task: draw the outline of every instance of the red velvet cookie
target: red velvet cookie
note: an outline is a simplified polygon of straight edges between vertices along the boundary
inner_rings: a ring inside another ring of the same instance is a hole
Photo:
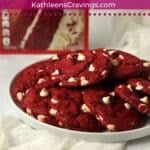
[[[77,90],[62,88],[58,88],[58,87],[56,88],[51,88],[51,94],[52,96],[51,101],[49,104],[52,110],[50,110],[50,112],[56,110],[56,114],[55,116],[59,126],[65,128],[84,131],[100,131],[103,129],[99,122],[96,119],[86,108],[83,103],[82,96],[82,92],[81,90]]]
[[[16,103],[28,114],[38,119],[39,121],[48,123],[53,125],[57,125],[58,121],[56,119],[53,115],[49,115],[49,102],[50,96],[51,96],[49,91],[45,88],[40,89],[38,90],[34,88],[30,88],[25,92],[19,92],[19,90],[16,94]]]
[[[150,103],[149,99],[150,99],[148,95],[146,94],[145,95],[145,91],[146,93],[148,92],[147,90],[148,88],[146,87],[145,89],[145,82],[141,82],[141,80],[136,79],[132,79],[127,82],[130,84],[126,85],[124,84],[117,86],[115,90],[117,95],[124,101],[128,103],[133,107],[135,108],[140,112],[144,114],[150,114]],[[136,81],[138,80],[138,82],[134,82]],[[146,83],[147,85],[147,82]]]
[[[131,85],[132,88],[138,92],[138,91],[143,93],[144,94],[149,95],[150,97],[150,81],[142,78],[132,78],[127,81],[128,85]]]
[[[91,111],[93,113],[103,126],[105,126],[107,130],[112,131],[121,131],[128,130],[132,129],[137,128],[141,125],[141,115],[134,109],[132,107],[131,109],[129,104],[122,101],[118,97],[114,96],[114,93],[108,93],[108,92],[103,90],[100,88],[88,88],[90,89],[86,89],[84,93],[84,101],[85,103]]]
[[[102,50],[104,49],[98,49],[100,50],[92,51],[85,51],[71,52],[63,57],[61,60],[56,62],[55,67],[56,70],[54,70],[59,72],[59,75],[53,75],[53,78],[60,80],[59,86],[66,87],[74,87],[85,86],[97,83],[103,81],[107,76],[110,68],[110,64],[108,56],[107,56],[105,51]]]
[[[51,55],[51,59],[34,64],[27,68],[23,71],[21,72],[22,76],[21,78],[22,82],[26,84],[27,86],[31,86],[37,82],[44,82],[44,80],[48,81],[48,85],[54,86],[54,83],[56,86],[56,84],[62,87],[76,87],[85,86],[101,82],[102,81],[107,77],[109,71],[110,65],[109,59],[108,57],[103,50],[98,50],[94,51],[84,51],[73,52],[58,54]],[[20,82],[19,80],[19,84],[21,84]]]
[[[48,123],[57,126],[69,129],[84,131],[94,132],[103,130],[102,126],[100,124],[95,117],[95,116],[88,112],[90,111],[86,109],[86,108],[83,103],[82,92],[80,89],[69,89],[58,87],[48,87],[47,85],[39,86],[34,85],[34,86],[29,88],[26,90],[19,90],[18,87],[15,88],[16,85],[14,80],[14,86],[12,87],[16,89],[13,91],[12,89],[13,98],[14,96],[16,102],[24,111],[30,115],[34,116],[36,118],[40,121]]]
[[[111,75],[110,73],[111,78],[120,79],[132,77],[134,77],[140,74],[142,70],[142,61],[138,58],[128,53],[122,51],[114,50],[108,50],[106,51],[110,58],[112,66]]]
[[[21,93],[21,91],[25,91],[29,88],[34,86],[38,87],[42,86],[41,87],[48,85],[46,86],[53,86],[55,85],[57,81],[56,80],[52,80],[50,74],[51,72],[52,74],[53,69],[53,65],[50,60],[45,60],[47,61],[43,61],[32,65],[28,67],[19,73],[20,74],[16,77],[15,81],[15,85],[16,86],[12,85],[13,92],[15,92],[19,90]]]
[[[21,91],[23,90],[27,90],[30,87],[36,86],[37,88],[40,87],[47,86],[51,87],[59,83],[60,81],[56,79],[54,79],[52,75],[56,75],[58,73],[55,70],[55,65],[56,61],[60,60],[65,55],[69,52],[67,51],[65,52],[59,53],[59,51],[56,55],[56,53],[52,53],[49,55],[49,59],[33,64],[21,71],[17,77],[16,78],[16,85],[13,89],[12,87],[13,90],[18,89]]]

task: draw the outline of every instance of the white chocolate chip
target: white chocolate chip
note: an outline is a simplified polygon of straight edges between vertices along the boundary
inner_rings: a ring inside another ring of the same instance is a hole
[[[150,67],[150,62],[145,62],[144,61],[143,66],[147,68]]]
[[[39,78],[37,82],[38,84],[42,83],[46,81],[44,78]]]
[[[81,110],[86,113],[87,112],[91,112],[87,105],[85,104],[84,103],[81,107]]]
[[[29,89],[26,89],[25,93],[26,95],[29,91]]]
[[[110,104],[110,96],[107,96],[102,98],[102,102],[107,105],[108,104]]]
[[[26,109],[27,114],[32,115],[32,113],[31,109],[27,108]]]
[[[51,102],[54,104],[57,104],[58,102],[59,101],[53,98],[51,98]]]
[[[112,50],[107,52],[109,53],[107,54],[111,55],[117,51]]]
[[[68,54],[67,57],[67,59],[71,59],[72,58],[70,54]]]
[[[57,112],[57,110],[52,108],[49,110],[49,114],[53,116],[56,116]]]
[[[103,48],[103,51],[107,51],[107,49],[105,48]]]
[[[18,100],[21,101],[23,100],[24,94],[23,92],[18,92],[17,95],[16,95]]]
[[[101,75],[103,76],[108,72],[105,70],[103,71],[102,71]]]
[[[137,83],[137,85],[135,89],[139,91],[143,90],[144,87],[141,85]]]
[[[131,109],[131,105],[127,103],[124,103],[125,108],[129,110]]]
[[[59,75],[60,73],[58,69],[57,69],[52,73],[50,74],[52,75]]]
[[[89,83],[88,79],[87,81],[86,79],[83,75],[80,79],[81,83],[80,82],[81,86],[84,86],[89,84]]]
[[[115,131],[115,125],[113,124],[109,124],[105,127],[107,127],[108,131]]]
[[[62,122],[58,122],[58,125],[62,127],[63,125],[63,123]]]
[[[78,53],[77,60],[80,61],[84,61],[86,58],[84,54],[80,53]]]
[[[135,122],[131,122],[131,125],[134,126],[135,124]]]
[[[46,117],[47,116],[42,115],[38,115],[37,118],[39,121],[44,122],[44,121]]]
[[[123,86],[124,85],[119,85],[118,88],[122,88]]]
[[[132,88],[133,87],[129,84],[128,83],[127,88],[132,92],[133,91]]]
[[[103,53],[103,56],[108,57],[109,57],[107,54]]]
[[[59,82],[59,86],[62,86],[63,85],[62,82]]]
[[[50,78],[53,80],[55,80],[57,78],[53,76],[53,77]]]
[[[89,68],[87,69],[91,72],[94,72],[95,70],[95,68],[93,64],[90,64]]]
[[[109,95],[114,96],[115,96],[115,92],[110,92]]]
[[[45,88],[42,88],[40,92],[40,96],[43,97],[47,97],[49,95],[49,91]]]
[[[57,54],[51,54],[50,56],[50,60],[59,60],[59,58]]]
[[[116,59],[112,59],[114,60],[111,60],[112,65],[114,66],[118,66],[119,64],[118,60]]]
[[[39,69],[38,72],[43,72],[44,70],[43,69]]]
[[[73,77],[71,77],[66,81],[71,82],[77,82],[75,78]]]
[[[124,60],[124,56],[123,55],[119,55],[119,58],[122,60]]]
[[[146,97],[140,98],[140,101],[146,104],[150,103],[149,102],[149,100],[148,96],[144,96]]]
[[[93,52],[91,53],[96,54],[96,51],[94,50],[91,51]]]
[[[104,120],[102,116],[98,115],[96,115],[96,119],[100,121],[103,121]]]

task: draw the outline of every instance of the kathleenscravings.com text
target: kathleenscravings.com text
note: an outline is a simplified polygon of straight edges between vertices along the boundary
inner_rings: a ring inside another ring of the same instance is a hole
[[[62,2],[56,3],[48,2],[42,1],[44,2],[38,2],[34,1],[31,3],[31,7],[34,8],[44,9],[45,8],[59,8],[57,9],[61,8],[76,9],[84,8],[95,9],[101,9],[99,8],[103,9],[101,8],[105,9],[107,8],[111,9],[112,7],[112,9],[116,8],[116,3],[103,3],[99,2],[98,4],[98,2],[92,3],[88,2],[90,3],[85,3],[81,2],[83,3],[66,2]]]

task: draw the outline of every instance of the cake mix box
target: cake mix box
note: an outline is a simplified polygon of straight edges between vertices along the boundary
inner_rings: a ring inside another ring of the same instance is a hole
[[[84,44],[84,11],[76,10],[64,10],[60,9],[54,10],[41,10],[43,9],[37,10],[39,9],[33,10],[22,10],[17,9],[13,10],[2,10],[1,13],[0,21],[1,27],[0,25],[1,37],[1,48],[7,50],[9,49],[14,50],[19,50],[17,49],[24,50],[59,50],[65,48],[73,47],[80,48],[78,49],[83,48]]]

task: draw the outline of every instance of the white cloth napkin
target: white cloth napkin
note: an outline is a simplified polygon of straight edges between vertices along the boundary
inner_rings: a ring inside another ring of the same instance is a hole
[[[111,42],[110,42],[112,46],[123,50],[138,56],[141,58],[146,59],[150,59],[150,50],[149,52],[150,46],[150,35],[149,37],[150,31],[150,18],[149,20],[148,16],[137,16],[131,17],[127,16],[129,17],[114,17],[112,21],[112,29],[113,27]]]
[[[103,47],[105,48],[109,48],[120,49],[138,56],[141,58],[146,59],[150,59],[150,31],[150,21],[149,16],[121,16],[103,16],[99,17],[98,15],[94,17],[92,16],[90,19],[89,31],[90,35],[89,40],[90,38],[90,47],[91,49]],[[127,10],[116,10],[114,11],[110,10],[111,14],[113,12],[120,13],[118,12],[125,13],[132,12],[141,13],[148,13],[148,10],[131,10],[125,11]],[[95,10],[91,12],[96,12],[98,13],[100,11]],[[106,12],[102,9],[102,13]]]
[[[70,139],[66,137],[63,139],[61,139],[50,133],[46,131],[42,130],[37,130],[33,129],[27,125],[22,122],[18,119],[11,117],[2,117],[4,118],[0,118],[0,150],[123,150],[124,148],[124,143],[98,143],[82,141],[74,140]]]

